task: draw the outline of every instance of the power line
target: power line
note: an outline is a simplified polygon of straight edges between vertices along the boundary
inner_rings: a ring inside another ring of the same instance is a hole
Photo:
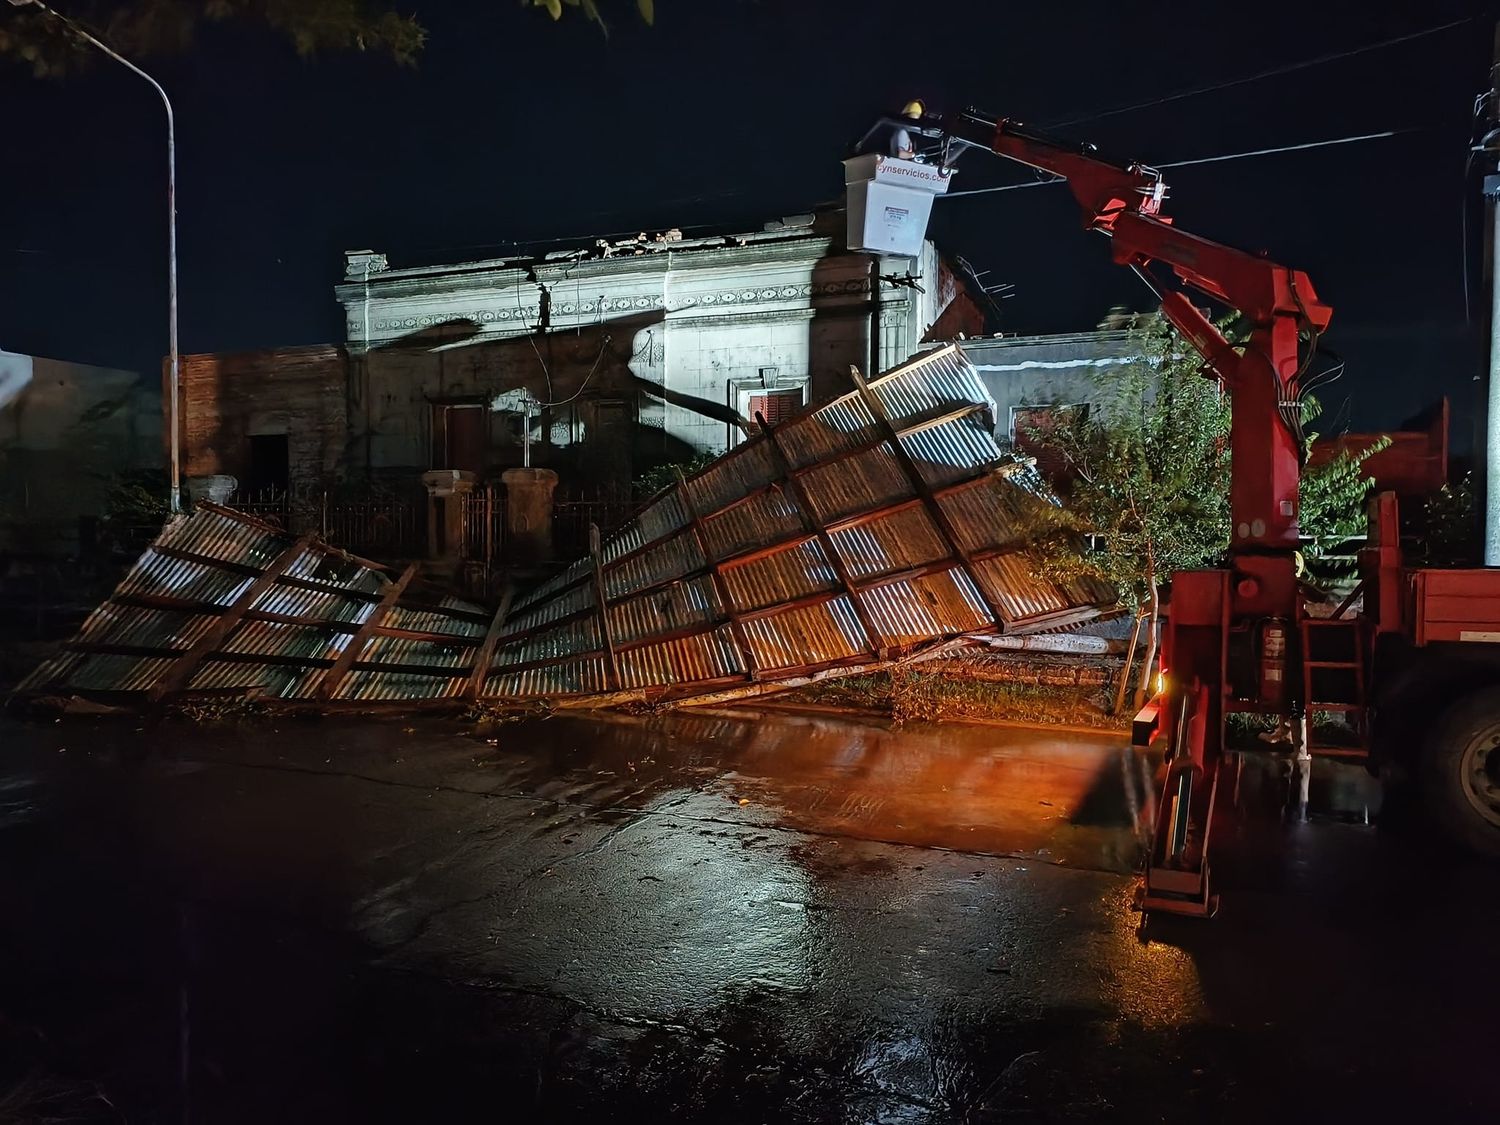
[[[1276,77],[1434,35],[1473,22],[1475,17],[1468,17],[1397,37],[1345,51],[1330,53],[1243,77],[1179,92],[1148,100],[1048,124],[1046,128],[1062,128],[1223,90],[1269,78]]]
[[[1382,131],[1284,146],[1273,147],[1162,164],[1154,167],[1169,169],[1213,163],[1355,143],[1398,136],[1418,132],[1419,128]],[[1032,188],[1064,182],[1063,176],[1056,178],[973,189],[936,196],[938,200]]]
[[[1300,144],[1255,150],[1240,153],[1176,162],[1160,165],[1164,168],[1177,168],[1260,156],[1361,142],[1370,140],[1387,138],[1421,131],[1417,129],[1404,129],[1402,130],[1389,130]]]

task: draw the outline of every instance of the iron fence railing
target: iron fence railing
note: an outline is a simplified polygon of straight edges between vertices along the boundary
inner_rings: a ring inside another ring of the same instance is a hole
[[[426,553],[426,506],[414,499],[383,495],[357,499],[327,499],[320,512],[321,534],[325,541],[353,553],[377,560],[410,558]]]
[[[585,499],[563,498],[554,504],[552,537],[554,554],[559,561],[570,561],[588,553],[590,544],[589,530],[591,525],[597,525],[602,536],[608,536],[628,522],[644,507],[643,503],[627,496]]]
[[[384,561],[420,557],[428,551],[429,502],[425,497],[381,491],[357,492],[347,487],[332,489],[294,486],[290,488],[242,489],[227,496],[225,505],[292,533],[315,532],[327,543],[367,558]],[[597,525],[604,536],[616,531],[639,512],[644,504],[627,494],[562,493],[554,503],[551,557],[545,562],[568,562],[589,552],[589,525]],[[505,488],[489,483],[460,497],[462,532],[459,556],[466,563],[493,569],[507,561],[506,508]]]
[[[239,489],[229,495],[225,502],[228,506],[285,530],[291,529],[293,504],[293,493],[287,489],[271,487],[256,489]]]

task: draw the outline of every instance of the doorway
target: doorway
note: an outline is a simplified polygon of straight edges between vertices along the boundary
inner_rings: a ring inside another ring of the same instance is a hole
[[[251,434],[248,439],[249,447],[247,473],[240,490],[250,494],[285,493],[288,489],[290,476],[289,467],[289,447],[287,434]]]
[[[451,469],[465,471],[482,478],[488,466],[489,440],[489,414],[485,403],[435,403],[432,407],[432,467],[436,469]]]

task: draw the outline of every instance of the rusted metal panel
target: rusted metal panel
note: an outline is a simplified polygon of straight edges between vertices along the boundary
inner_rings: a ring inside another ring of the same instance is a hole
[[[689,684],[741,674],[744,670],[731,634],[727,627],[625,651],[619,654],[621,686],[627,688]]]
[[[801,478],[812,498],[820,521],[829,522],[914,494],[898,461],[889,447],[883,445],[832,465],[809,468]]]
[[[982,631],[991,625],[991,617],[982,599],[962,569],[950,569],[943,572],[871,588],[863,597],[886,644],[903,648],[927,641],[933,637]]]
[[[803,524],[794,500],[782,488],[767,491],[719,513],[702,516],[703,528],[709,551],[720,559],[790,537],[803,530]]]
[[[614,564],[603,571],[603,582],[608,597],[616,598],[655,584],[702,570],[708,565],[693,536],[684,534],[675,534],[655,545]]]
[[[827,461],[848,450],[871,442],[879,436],[878,424],[865,403],[857,396],[846,396],[819,409],[816,413],[788,422],[781,431],[788,457],[794,467],[801,469]]]
[[[852,575],[858,581],[936,561],[946,556],[948,548],[926,512],[919,507],[901,510],[873,521],[830,533],[835,546]]]
[[[677,582],[644,595],[611,601],[609,608],[610,632],[615,642],[622,645],[667,632],[674,632],[692,625],[710,625],[726,616],[711,577],[705,576]]]
[[[868,652],[869,642],[847,596],[841,595],[817,605],[790,610],[777,616],[746,621],[747,636],[758,666],[764,669],[795,669],[863,657]]]
[[[608,682],[603,642],[585,610],[591,608],[586,570],[577,568],[523,599],[503,629],[483,694],[625,697],[634,689],[664,687],[680,697],[718,690],[724,678],[747,673],[733,630],[740,630],[758,681],[801,676],[842,663],[863,666],[886,653],[912,653],[969,633],[1046,629],[1095,617],[1113,603],[1112,593],[1093,583],[1058,584],[1038,574],[1018,547],[1028,529],[1030,507],[1045,502],[1009,476],[993,436],[994,407],[975,371],[956,347],[927,353],[858,390],[759,434],[658,499],[600,549],[600,574],[619,675],[618,689]]]
[[[746,564],[724,569],[724,579],[735,609],[745,611],[758,610],[809,594],[839,588],[839,579],[817,542],[808,541],[789,551],[781,552]]]
[[[480,698],[492,702],[515,699],[519,700],[568,695],[594,695],[607,691],[607,674],[603,657],[592,657],[555,661],[542,666],[514,672],[496,671],[487,680]]]

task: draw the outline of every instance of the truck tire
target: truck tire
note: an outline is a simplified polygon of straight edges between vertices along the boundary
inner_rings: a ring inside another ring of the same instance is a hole
[[[1500,687],[1490,687],[1464,697],[1441,713],[1427,738],[1422,762],[1424,801],[1438,829],[1452,841],[1470,851],[1492,858],[1500,858]]]

